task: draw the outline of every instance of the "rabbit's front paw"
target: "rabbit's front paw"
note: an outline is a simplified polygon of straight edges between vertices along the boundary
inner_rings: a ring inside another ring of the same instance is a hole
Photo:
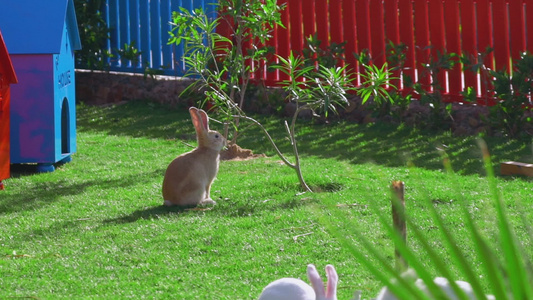
[[[204,206],[215,205],[216,203],[215,201],[209,198],[206,198],[199,202],[199,205]]]

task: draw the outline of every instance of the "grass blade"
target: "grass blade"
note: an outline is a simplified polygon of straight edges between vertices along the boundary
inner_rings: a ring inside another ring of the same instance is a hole
[[[356,229],[353,232],[358,240],[370,255],[376,259],[379,263],[379,266],[368,259],[363,252],[351,243],[336,230],[331,222],[324,217],[323,215],[319,214],[319,221],[326,226],[329,232],[337,238],[345,248],[349,250],[357,259],[363,265],[379,280],[386,286],[400,299],[429,299],[425,294],[414,285],[414,283],[403,277],[391,266],[389,261],[382,255],[380,250],[375,248],[365,237],[363,234]],[[396,282],[395,282],[389,278],[395,278]],[[384,273],[379,269],[385,269]]]
[[[497,185],[488,148],[484,141],[479,140],[479,145],[482,151],[484,164],[486,168],[490,191],[495,202],[496,209],[498,216],[501,244],[504,255],[505,265],[507,269],[507,274],[512,294],[514,299],[533,299],[533,290],[528,272],[526,271],[525,264],[520,255],[523,255],[518,246],[517,241],[507,217],[503,202],[500,194]]]
[[[467,261],[463,253],[457,245],[457,243],[445,225],[443,220],[434,207],[430,205],[430,211],[434,220],[438,225],[447,244],[448,248],[452,254],[452,257],[463,272],[466,277],[466,280],[470,283],[477,298],[482,299],[486,297],[478,277],[473,271],[471,267],[471,262]],[[503,292],[504,284],[501,276],[496,276],[499,270],[497,266],[490,263],[493,261],[490,256],[494,257],[492,253],[480,235],[476,227],[466,206],[465,200],[462,195],[461,207],[467,221],[467,225],[471,234],[472,232],[476,252],[481,256],[489,256],[484,260],[486,264],[492,264],[486,268],[490,278],[492,274],[491,285],[497,292],[495,293],[501,297],[506,297]],[[442,150],[443,161],[443,165],[448,175],[448,179],[453,186],[459,186],[453,175],[454,173],[450,160],[446,153]]]
[[[420,263],[420,259],[406,245],[398,231],[395,230],[383,214],[379,213],[373,205],[370,205],[379,218],[381,223],[385,228],[389,237],[392,239],[398,250],[412,268],[424,282],[433,295],[440,299],[445,299],[446,297],[443,291],[435,284],[433,276],[429,273],[424,265]],[[426,238],[420,235],[416,227],[408,216],[404,213],[404,217],[407,223],[411,225],[410,229],[414,229],[415,235],[424,248],[424,250],[429,253],[433,263],[437,263],[438,266],[442,268],[444,265],[431,249],[431,248],[424,239]],[[399,205],[398,201],[394,195],[393,197],[395,205]]]

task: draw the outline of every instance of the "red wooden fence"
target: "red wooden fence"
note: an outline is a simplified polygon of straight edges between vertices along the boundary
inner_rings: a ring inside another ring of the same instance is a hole
[[[275,47],[277,54],[287,57],[290,51],[301,53],[305,38],[316,33],[322,45],[326,46],[333,42],[339,43],[346,41],[346,63],[355,71],[360,71],[353,53],[368,49],[374,63],[380,66],[386,61],[386,44],[390,41],[396,44],[402,43],[407,46],[405,68],[402,73],[428,86],[431,77],[425,75],[423,66],[436,58],[438,52],[472,55],[473,63],[477,63],[478,53],[483,53],[488,46],[494,51],[484,58],[484,65],[493,70],[511,70],[512,61],[518,59],[521,53],[527,50],[533,51],[533,0],[281,0],[277,3],[286,2],[287,6],[282,15],[282,19],[287,29],[277,28],[269,45]],[[492,98],[487,78],[471,70],[464,70],[462,65],[458,64],[451,71],[442,71],[437,77],[443,82],[443,93],[448,101],[462,101],[461,92],[470,87],[476,89],[479,100]],[[277,71],[272,72],[260,72],[256,79],[264,80],[267,85],[273,85],[284,77]]]

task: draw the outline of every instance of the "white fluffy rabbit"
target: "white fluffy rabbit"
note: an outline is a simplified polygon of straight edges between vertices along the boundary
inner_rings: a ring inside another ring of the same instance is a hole
[[[285,278],[279,279],[271,283],[264,288],[258,300],[337,300],[336,292],[337,288],[338,278],[335,268],[331,265],[326,266],[327,284],[326,288],[319,274],[314,265],[309,264],[307,268],[307,275],[312,287],[300,279],[290,278]]]
[[[221,134],[215,131],[209,130],[208,117],[205,111],[192,107],[189,110],[197,135],[198,147],[191,151],[183,154],[174,159],[167,168],[164,178],[162,190],[164,205],[169,206],[193,207],[199,205],[216,204],[210,197],[210,187],[218,172],[220,152],[225,145],[225,139]]]
[[[453,290],[447,278],[442,277],[438,277],[434,279],[435,284],[446,294],[448,300],[455,300],[459,299]],[[477,299],[470,284],[464,281],[456,281],[457,286],[464,291],[468,299],[473,300]],[[398,298],[391,293],[389,289],[384,287],[376,299],[377,300],[398,300]],[[429,296],[431,295],[425,283],[420,279],[416,279],[415,285],[426,294]],[[492,300],[496,299],[491,295],[487,295],[487,299]]]

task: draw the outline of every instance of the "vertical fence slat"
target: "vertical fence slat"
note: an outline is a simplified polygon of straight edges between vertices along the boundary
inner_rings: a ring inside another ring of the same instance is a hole
[[[129,37],[129,33],[128,26],[129,28],[128,11],[128,7],[129,1],[125,0],[119,0],[118,11],[118,34],[120,38],[118,40],[118,44],[115,49],[111,49],[116,53],[116,50],[124,48],[124,44],[129,44],[130,40]],[[120,57],[119,63],[118,61],[119,66],[127,68],[129,66],[128,61],[124,58]]]
[[[386,42],[390,41],[395,44],[397,44],[400,42],[399,31],[399,12],[398,14],[399,8],[398,6],[400,1],[396,0],[384,0],[384,19]]]
[[[369,51],[369,54],[372,54],[371,49],[370,36],[369,5],[368,0],[356,0],[355,3],[356,30],[357,40],[357,53],[360,54],[365,51]],[[364,66],[358,63],[356,67],[356,71],[362,74],[366,73]],[[363,83],[363,79],[362,76],[359,76],[359,80]]]
[[[276,62],[276,59],[274,55],[269,55],[265,61],[255,62],[260,68],[264,69],[264,75],[258,74],[254,78],[257,82],[261,82],[266,85],[266,82],[270,82],[274,83],[279,81],[278,73],[274,69],[270,68],[272,63]],[[271,47],[276,49],[278,45],[277,40],[277,34],[278,36],[275,25],[272,29],[271,38],[266,42],[265,47]],[[253,66],[256,67],[256,65]]]
[[[356,5],[355,9],[356,15],[356,19],[357,25],[356,23],[357,37],[357,48],[359,53],[363,52],[366,48],[371,53],[370,24],[369,15],[369,0],[355,0]]]
[[[163,69],[167,69],[172,66],[173,58],[172,48],[166,45],[166,40],[167,42],[170,37],[168,33],[171,29],[170,24],[171,17],[171,13],[170,0],[160,0],[161,18],[161,42],[158,48],[160,49],[162,56],[161,65]]]
[[[343,24],[340,20],[342,19],[342,14],[341,1],[329,1],[329,26],[331,34],[330,37],[330,44],[334,43],[339,44],[344,41],[343,30]],[[341,67],[344,66],[344,62],[340,61],[337,65]]]
[[[299,22],[303,23],[302,34],[302,45],[298,52],[295,53],[295,55],[303,55],[303,50],[308,47],[307,44],[307,39],[317,34],[316,24],[317,22],[317,14],[321,15],[315,11],[315,2],[317,2],[313,0],[311,1],[298,1],[298,6],[301,12],[300,16],[300,20]],[[328,41],[322,41],[322,44],[326,43]],[[312,58],[316,58],[315,54]],[[325,29],[322,33],[327,31]],[[321,38],[317,36],[318,40]],[[292,29],[290,33],[292,35]]]
[[[119,43],[120,39],[118,32],[119,23],[118,22],[118,0],[108,0],[106,7],[107,11],[106,21],[108,25],[109,31],[110,29],[109,35],[110,37],[107,44],[108,51],[117,47],[117,43]],[[118,65],[118,61],[110,59],[107,60],[111,68]]]
[[[462,49],[463,55],[467,56],[470,60],[472,65],[477,64],[477,55],[478,51],[477,44],[477,37],[475,21],[476,19],[474,0],[461,0],[461,31]],[[477,73],[470,69],[471,66],[463,66],[464,70],[464,77],[465,87],[472,87],[477,91],[476,94],[479,94],[478,81]]]
[[[131,42],[129,34],[129,29],[130,25],[129,18],[129,0],[119,0],[118,11],[119,9],[119,19],[118,17],[119,22],[118,33],[120,37],[120,42],[118,45],[117,49],[124,49],[125,45],[129,45]],[[121,57],[120,60],[120,66],[127,68],[131,66],[130,61],[125,58]]]
[[[398,0],[385,0],[383,4],[384,10],[384,27],[386,48],[389,42],[397,46],[400,42],[399,31],[399,15]],[[401,79],[400,81],[401,71],[397,69],[392,72],[392,77],[398,78],[391,80],[391,84],[398,88],[401,88]],[[389,68],[394,66],[389,65]]]
[[[302,50],[308,48],[307,40],[316,34],[317,34],[317,29],[315,28],[316,24],[316,17],[317,13],[315,10],[315,0],[311,1],[302,1],[301,7],[302,11],[303,27],[303,34],[304,44]],[[317,59],[316,55],[313,55],[312,58]]]
[[[492,7],[493,12],[493,16],[492,20],[494,28],[494,45],[495,58],[496,70],[510,70],[510,51],[509,47],[510,43],[509,34],[509,22],[507,6],[506,0],[493,0]]]
[[[386,61],[385,54],[385,47],[384,16],[383,1],[370,1],[369,6],[370,28],[371,46],[372,56],[376,64],[381,67]]]
[[[345,47],[345,55],[346,63],[350,72],[354,72],[354,85],[355,84],[359,85],[358,77],[355,73],[355,69],[357,64],[354,54],[357,50],[356,49],[356,43],[357,37],[356,33],[355,6],[355,1],[346,1],[346,0],[342,2],[342,10],[343,32],[344,40],[348,42]]]
[[[151,38],[150,43],[150,48],[153,68],[160,68],[162,64],[161,63],[161,28],[160,3],[159,1],[150,1],[150,34]]]
[[[429,22],[430,52],[430,60],[437,61],[439,56],[439,55],[443,55],[447,51],[445,47],[444,24],[444,9],[442,0],[433,0],[429,2],[428,8]],[[439,83],[439,87],[442,93],[448,93],[446,78],[447,70],[440,70],[436,77]]]
[[[492,13],[489,0],[478,0],[476,5],[477,11],[477,19],[478,23],[476,27],[480,30],[477,31],[478,37],[478,51],[483,52],[487,47],[494,48],[493,32]],[[490,98],[491,94],[489,91],[490,82],[484,78],[484,74],[480,74],[481,84],[480,92],[481,104],[487,103],[486,99]],[[495,70],[494,60],[495,52],[491,52],[485,57],[483,62],[478,61],[478,63],[483,63],[488,69]]]
[[[488,47],[493,47],[493,27],[491,11],[490,6],[490,2],[487,0],[477,0],[476,6],[477,14],[476,18],[477,22],[478,47],[478,51],[482,51]],[[486,63],[489,68],[494,69],[494,65],[493,63],[494,57],[494,53],[491,53],[487,58]]]
[[[149,0],[140,0],[139,6],[140,20],[140,33],[141,39],[138,44],[140,45],[142,53],[142,60],[149,62],[148,65],[149,67],[153,68],[151,56],[150,46],[151,34],[149,26],[150,22],[149,7]]]
[[[130,41],[131,45],[133,45],[138,49],[140,49],[139,28],[138,0],[133,0],[129,7],[128,16],[129,14],[129,33]],[[141,57],[137,57],[137,61],[132,61],[131,66],[135,72],[141,70],[142,62]]]
[[[266,76],[263,78],[258,78],[256,79],[261,80],[266,84],[274,84],[280,80],[279,73],[276,69],[270,68],[272,63],[273,64],[278,62],[274,55],[270,55],[266,61],[261,62],[261,64],[265,65]],[[267,42],[266,45],[267,47],[271,47],[275,49],[279,49],[278,38],[279,35],[275,24],[273,29],[272,36]]]
[[[329,30],[331,33],[331,43],[342,43],[344,40],[343,36],[342,23],[340,20],[342,19],[342,14],[341,1],[329,1],[329,18],[328,22],[329,26]]]
[[[317,37],[321,42],[321,48],[324,49],[329,45],[328,18],[328,0],[314,0],[315,4],[315,8],[316,16],[315,18],[316,22],[316,29]]]
[[[316,32],[316,18],[315,5],[315,1],[313,0],[311,1],[303,1],[301,5],[303,24],[303,38],[306,39],[310,36],[314,35]]]
[[[511,56],[513,63],[520,59],[521,53],[525,51],[526,49],[525,31],[526,27],[524,16],[524,3],[520,0],[521,1],[515,0],[517,1],[509,1],[509,27],[511,52]]]
[[[222,16],[222,15],[224,8],[220,8],[220,10],[216,16],[220,17],[218,25],[216,29],[216,32],[222,36],[230,40],[233,40],[232,35],[233,34],[232,29],[232,25],[230,21]],[[226,44],[228,45],[224,45],[218,44],[217,47],[222,47],[226,46],[227,47],[231,47],[229,43]],[[184,4],[180,3],[181,7]]]
[[[171,49],[172,55],[171,70],[166,70],[165,74],[179,76],[185,74],[185,67],[182,59],[184,54],[184,48],[182,44],[178,45],[173,44],[166,46]],[[181,0],[171,1],[171,8],[170,6],[171,13],[171,17],[173,12],[180,12],[179,9],[181,6]],[[217,17],[217,14],[213,15],[213,11],[210,17]],[[148,0],[140,0],[144,2],[144,1],[148,2]],[[174,21],[171,18],[170,21]],[[142,15],[142,9],[141,12]]]
[[[291,5],[290,10],[290,35],[289,35],[291,42],[291,47],[292,51],[296,54],[301,53],[303,46],[303,37],[302,14],[302,0],[290,0]]]
[[[413,8],[411,0],[399,0],[399,26],[400,42],[406,45],[407,49],[406,58],[404,69],[402,72],[402,79],[406,79],[408,78],[413,81],[417,80],[416,79],[415,71],[416,67],[415,53],[414,32],[414,27]],[[404,83],[403,92],[404,94],[410,92],[410,88],[406,88]]]
[[[425,87],[429,88],[430,81],[430,77],[425,68],[424,69],[424,65],[429,63],[430,53],[428,46],[430,45],[429,40],[428,21],[428,3],[425,1],[416,1],[414,8],[414,21],[415,27],[414,31],[416,44],[415,45],[417,77],[417,81],[421,83]]]
[[[525,16],[527,30],[526,31],[527,36],[526,37],[526,45],[528,52],[533,53],[533,0],[525,0],[526,10],[526,18]]]
[[[459,5],[458,0],[445,0],[444,5],[444,14],[446,17],[445,22],[446,48],[449,53],[455,53],[460,56],[462,54],[461,50],[460,27]],[[462,75],[461,64],[457,63],[452,70],[448,71],[448,92],[450,97],[454,97],[453,101],[462,101],[458,96],[462,93]]]
[[[289,3],[284,10],[281,15],[281,21],[285,28],[280,27],[276,27],[276,32],[277,34],[276,39],[278,44],[276,53],[283,57],[288,57],[290,52],[289,24],[289,16],[291,12]],[[281,80],[287,80],[290,78],[285,74],[276,70],[277,77]],[[272,85],[272,84],[266,83]]]

